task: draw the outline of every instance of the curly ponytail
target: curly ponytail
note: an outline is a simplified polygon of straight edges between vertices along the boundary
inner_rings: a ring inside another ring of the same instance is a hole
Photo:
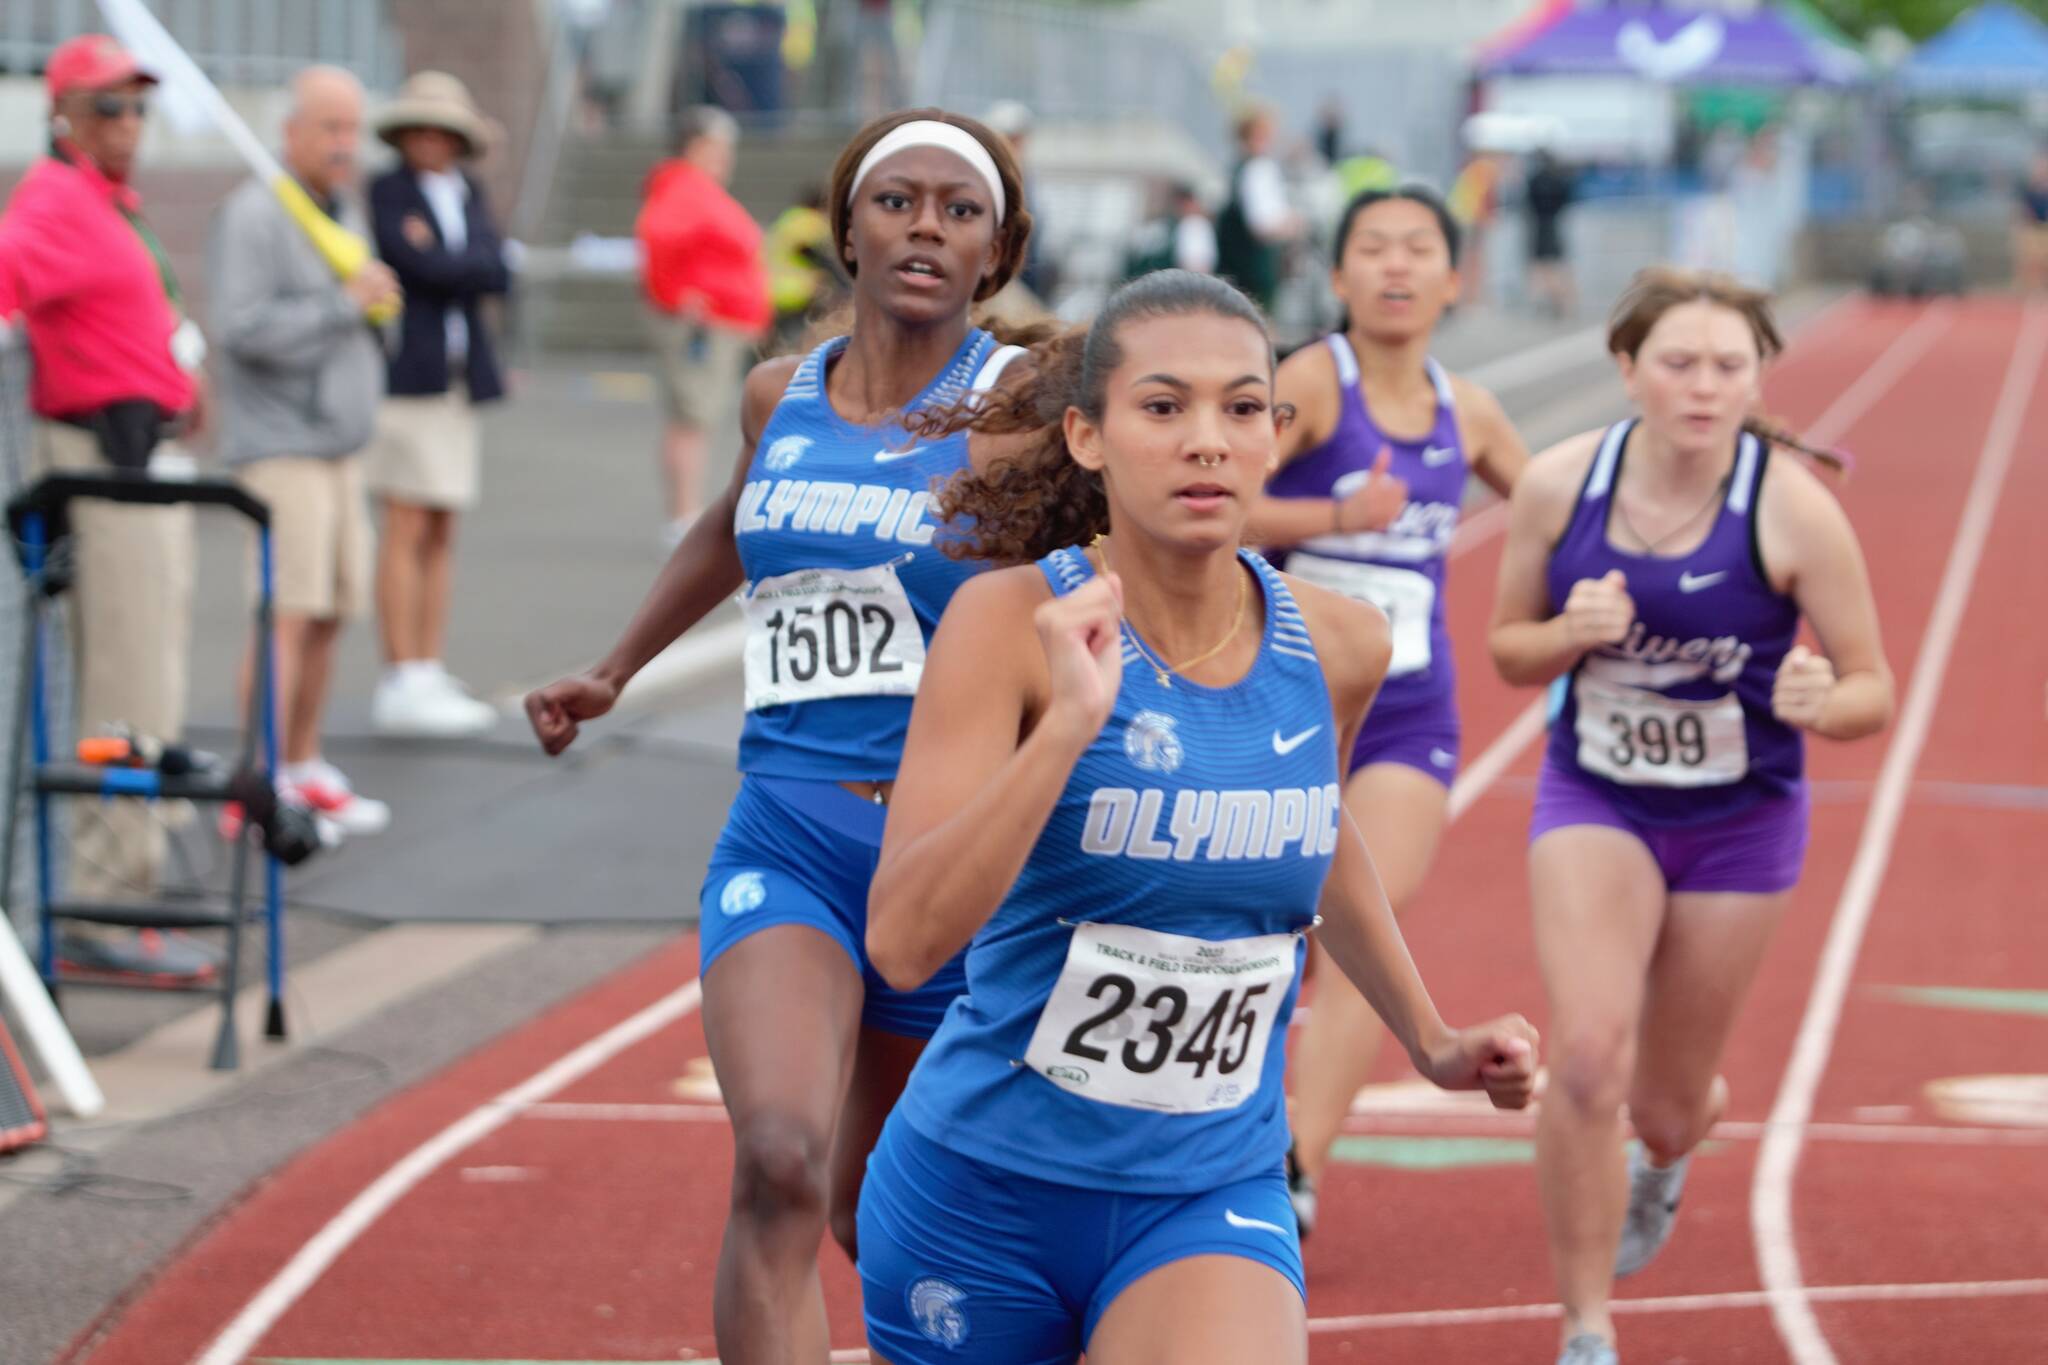
[[[1134,321],[1205,314],[1244,321],[1257,328],[1273,361],[1264,315],[1245,295],[1224,280],[1183,270],[1162,270],[1136,278],[1115,291],[1089,328],[1069,328],[1030,347],[1033,370],[1024,382],[907,415],[905,424],[917,439],[934,439],[962,431],[993,435],[1031,434],[1023,449],[993,461],[984,471],[964,470],[940,489],[936,508],[941,519],[962,526],[961,534],[944,545],[948,555],[1010,563],[1032,562],[1061,547],[1085,543],[1110,528],[1109,504],[1101,475],[1075,462],[1065,440],[1065,414],[1072,407],[1097,424],[1103,419],[1107,378],[1124,360],[1117,336],[1124,325]]]

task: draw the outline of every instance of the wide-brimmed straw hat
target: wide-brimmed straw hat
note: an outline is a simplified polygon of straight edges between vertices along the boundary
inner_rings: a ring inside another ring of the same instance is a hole
[[[401,133],[408,129],[429,128],[450,132],[464,143],[466,156],[475,157],[486,151],[495,139],[496,124],[477,109],[463,81],[445,72],[424,69],[407,78],[393,100],[377,113],[374,126],[377,137],[396,147]]]

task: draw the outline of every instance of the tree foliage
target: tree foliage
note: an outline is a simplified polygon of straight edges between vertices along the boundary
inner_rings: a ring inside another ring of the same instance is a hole
[[[1808,0],[1812,7],[1852,34],[1863,36],[1878,26],[1895,28],[1916,41],[1925,40],[1977,5],[1978,0]],[[2014,0],[2021,7],[2048,21],[2048,0]]]

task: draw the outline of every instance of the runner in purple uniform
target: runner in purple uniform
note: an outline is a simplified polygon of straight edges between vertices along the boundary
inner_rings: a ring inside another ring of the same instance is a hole
[[[1536,944],[1552,1011],[1550,1080],[1538,1124],[1538,1172],[1564,1314],[1562,1365],[1615,1365],[1611,1280],[1644,1266],[1669,1236],[1688,1159],[1727,1105],[1718,1058],[1801,867],[1809,825],[1801,730],[1846,741],[1885,727],[1894,699],[1863,559],[1849,520],[1821,481],[1783,449],[1805,447],[1754,417],[1762,365],[1782,348],[1766,296],[1722,278],[1658,268],[1638,275],[1615,309],[1608,342],[1640,417],[1570,439],[1536,461],[1514,495],[1491,637],[1495,665],[1512,684],[1557,684],[1558,702],[1534,807],[1530,861]],[[1639,1142],[1625,1159],[1620,1114],[1624,1101]],[[1795,643],[1802,616],[1818,636],[1819,653]]]
[[[1253,532],[1288,573],[1381,607],[1393,626],[1394,652],[1388,678],[1346,761],[1345,802],[1364,833],[1391,904],[1400,912],[1425,876],[1445,824],[1448,793],[1461,753],[1453,664],[1444,608],[1445,559],[1472,472],[1505,497],[1527,461],[1527,450],[1491,393],[1444,371],[1428,354],[1435,326],[1458,294],[1458,226],[1434,191],[1415,186],[1364,192],[1350,202],[1340,227],[1331,285],[1346,307],[1341,330],[1290,357],[1278,371],[1278,394],[1298,415],[1282,436],[1281,465],[1252,516]],[[1350,1101],[1371,1074],[1382,1032],[1370,1007],[1343,976],[1318,964],[1316,995],[1293,1060],[1291,1192],[1303,1235],[1315,1219],[1317,1182]]]

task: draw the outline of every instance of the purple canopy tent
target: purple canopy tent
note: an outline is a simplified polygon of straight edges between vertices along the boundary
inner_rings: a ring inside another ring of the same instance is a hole
[[[1739,15],[1677,6],[1596,8],[1554,6],[1533,25],[1518,26],[1481,53],[1478,70],[1485,76],[1579,75],[1632,76],[1654,81],[1743,85],[1844,85],[1862,76],[1862,62],[1853,54],[1817,40],[1769,7]]]

